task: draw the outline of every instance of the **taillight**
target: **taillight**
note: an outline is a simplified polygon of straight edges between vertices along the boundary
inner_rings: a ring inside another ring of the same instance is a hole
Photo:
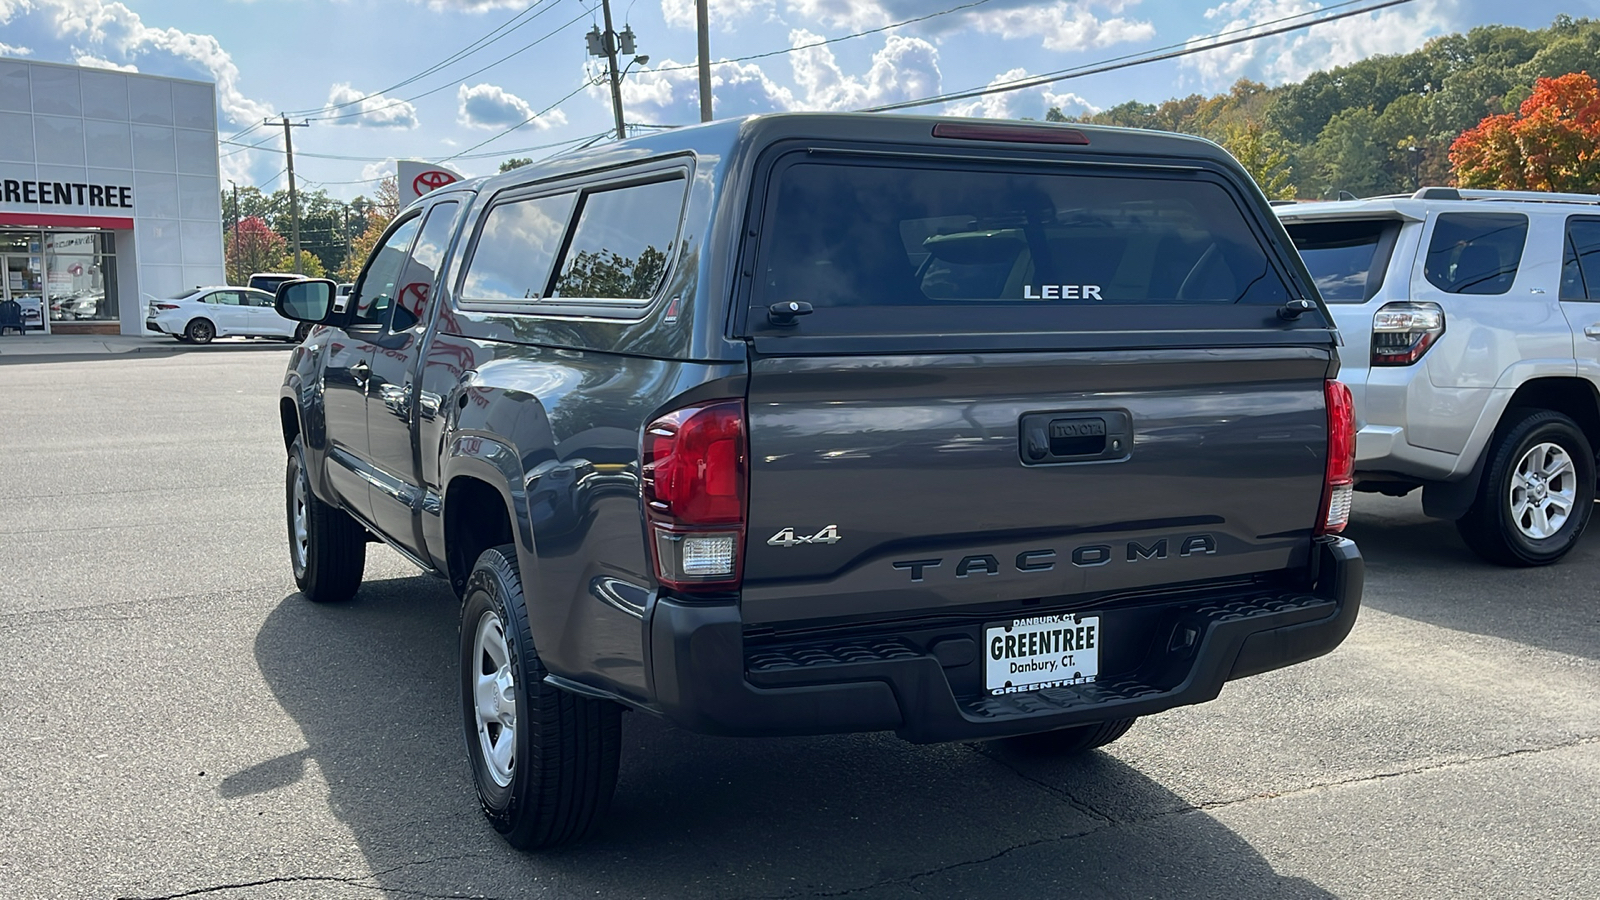
[[[1348,387],[1339,381],[1330,379],[1324,382],[1328,430],[1328,447],[1325,482],[1315,535],[1336,534],[1342,531],[1348,522],[1353,500],[1353,479],[1356,439],[1355,414],[1352,395]]]
[[[1384,305],[1375,313],[1371,345],[1371,366],[1407,366],[1418,361],[1445,331],[1445,314],[1438,304],[1427,302],[1397,302]]]
[[[151,305],[156,309],[161,310],[170,310],[179,308],[177,304],[167,303],[155,303]]]
[[[737,587],[741,579],[746,510],[747,448],[744,401],[727,400],[681,409],[652,421],[644,430],[641,459],[641,488],[657,578],[665,586],[685,590]]]

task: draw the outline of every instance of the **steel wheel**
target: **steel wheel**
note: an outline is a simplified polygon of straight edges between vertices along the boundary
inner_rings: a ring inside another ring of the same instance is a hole
[[[1576,467],[1564,447],[1545,441],[1529,449],[1522,457],[1515,468],[1508,493],[1511,517],[1519,531],[1528,538],[1539,540],[1550,538],[1563,527],[1572,513],[1577,501]]]
[[[291,490],[291,509],[290,536],[293,570],[296,578],[303,578],[306,571],[309,554],[309,527],[308,488],[306,474],[297,464]]]
[[[516,685],[503,622],[494,611],[488,610],[480,618],[475,632],[473,657],[476,661],[474,690],[474,714],[480,751],[488,773],[498,786],[507,787],[512,783],[515,763],[516,705]]]

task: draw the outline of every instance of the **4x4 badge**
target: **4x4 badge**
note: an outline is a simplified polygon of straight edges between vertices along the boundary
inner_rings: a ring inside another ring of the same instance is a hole
[[[806,544],[832,544],[842,540],[836,525],[830,524],[813,535],[797,535],[792,527],[782,529],[765,542],[770,546],[789,547]]]

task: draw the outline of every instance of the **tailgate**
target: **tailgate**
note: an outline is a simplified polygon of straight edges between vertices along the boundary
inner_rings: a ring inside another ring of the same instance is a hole
[[[1305,566],[1323,485],[1326,444],[1323,381],[1329,358],[1325,350],[1257,349],[764,359],[754,363],[749,397],[751,477],[743,609],[747,623],[941,610],[976,604],[1127,590]]]
[[[1325,477],[1327,437],[1324,385],[1336,357],[1324,310],[1279,316],[1287,301],[1311,295],[1265,203],[1244,175],[1213,160],[1046,158],[1035,151],[963,150],[960,157],[861,151],[842,146],[770,153],[757,176],[751,287],[737,324],[752,349],[748,397],[750,473],[742,616],[749,624],[919,614],[999,603],[1027,605],[1306,567]]]

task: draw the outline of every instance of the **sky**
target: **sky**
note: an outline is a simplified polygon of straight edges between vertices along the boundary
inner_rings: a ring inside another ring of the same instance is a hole
[[[588,56],[585,33],[603,22],[597,0],[0,0],[0,56],[107,67],[216,82],[224,182],[272,190],[284,187],[283,127],[260,124],[283,113],[306,125],[293,133],[298,183],[344,199],[371,193],[397,157],[441,162],[468,176],[491,173],[509,156],[538,158],[604,135],[615,127],[601,60]],[[784,0],[708,0],[716,117],[794,110],[853,110],[972,89],[1171,47],[1200,46],[1219,33],[1245,34],[1379,2],[1372,0]],[[1387,9],[1173,59],[1012,92],[922,107],[929,114],[1040,118],[1053,105],[1070,114],[1225,89],[1242,76],[1274,85],[1373,55],[1409,52],[1433,37],[1490,23],[1543,28],[1559,14],[1600,18],[1600,0],[1412,0]],[[616,31],[631,28],[644,62],[624,60],[624,117],[630,125],[665,126],[699,121],[693,0],[611,0]]]

